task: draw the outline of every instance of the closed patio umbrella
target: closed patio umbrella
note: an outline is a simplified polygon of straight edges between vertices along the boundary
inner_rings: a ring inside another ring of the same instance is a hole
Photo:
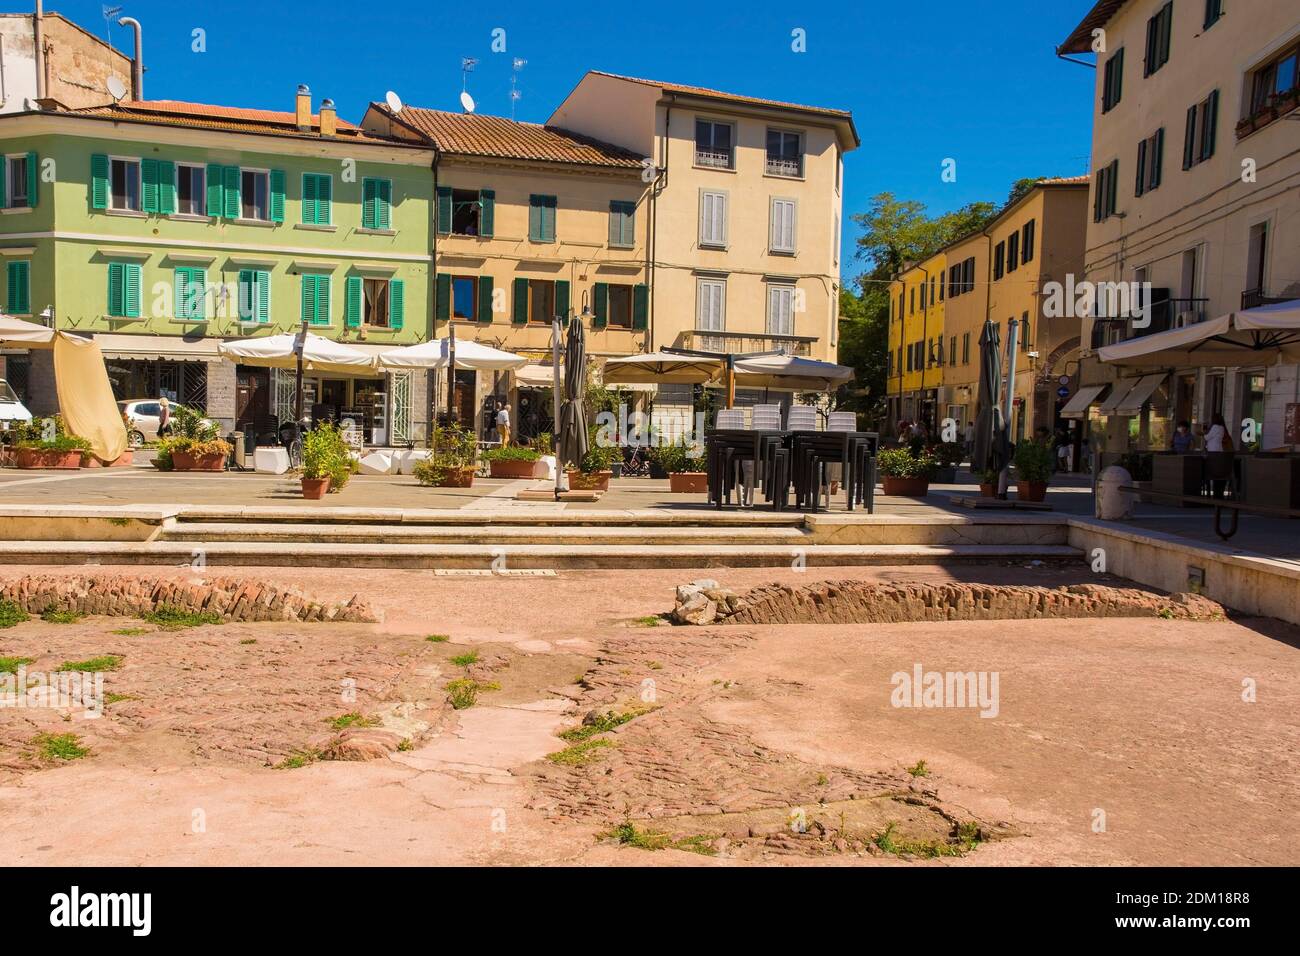
[[[589,449],[585,411],[583,406],[585,375],[585,335],[581,319],[575,318],[570,321],[566,343],[564,365],[564,394],[557,425],[559,436],[558,451],[561,465],[568,464],[579,465]]]
[[[974,472],[1001,471],[1009,462],[1008,436],[1002,409],[999,404],[1002,370],[999,326],[993,321],[987,319],[980,338],[980,373],[978,385],[973,453],[971,465]]]

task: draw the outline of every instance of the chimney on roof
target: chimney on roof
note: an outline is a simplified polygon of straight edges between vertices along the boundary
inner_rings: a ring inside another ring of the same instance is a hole
[[[337,118],[335,105],[332,99],[326,98],[321,103],[319,119],[320,125],[320,136],[325,137],[333,137],[337,135]]]
[[[304,84],[300,84],[297,89],[296,100],[296,125],[300,131],[310,131],[312,127],[311,92],[308,86]]]

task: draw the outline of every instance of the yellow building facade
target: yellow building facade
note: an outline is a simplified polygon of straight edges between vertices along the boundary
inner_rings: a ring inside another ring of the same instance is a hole
[[[890,287],[891,301],[888,365],[888,390],[892,422],[921,420],[932,430],[942,417],[938,404],[943,378],[942,365],[945,357],[938,346],[943,340],[944,318],[947,293],[944,281],[947,256],[943,252],[908,267]]]

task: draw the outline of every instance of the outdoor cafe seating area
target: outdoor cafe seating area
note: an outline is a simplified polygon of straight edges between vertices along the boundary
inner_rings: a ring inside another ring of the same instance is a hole
[[[1153,455],[1149,490],[1157,494],[1195,498],[1228,498],[1254,507],[1284,509],[1300,509],[1300,455],[1280,452],[1236,453],[1232,452],[1195,452],[1186,454],[1164,453]]]
[[[780,405],[754,406],[751,419],[747,424],[743,408],[718,411],[715,427],[706,434],[706,457],[710,503],[719,508],[734,503],[740,506],[755,506],[755,492],[762,494],[767,504],[777,512],[791,506],[808,512],[830,507],[832,483],[841,482],[847,511],[860,505],[873,514],[878,433],[857,431],[854,413],[831,412],[824,429],[818,427],[818,411],[810,406],[791,405],[783,422]]]

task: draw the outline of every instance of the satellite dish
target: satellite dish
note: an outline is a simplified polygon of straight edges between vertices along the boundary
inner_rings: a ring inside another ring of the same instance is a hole
[[[401,113],[400,112],[404,106],[399,96],[395,92],[390,90],[386,93],[385,100],[388,107],[393,114]]]
[[[460,102],[466,113],[473,113],[475,109],[475,103],[472,97],[467,91],[463,91],[460,95]]]
[[[105,83],[108,91],[115,101],[121,101],[127,93],[127,89],[124,83],[116,76],[110,76]]]

